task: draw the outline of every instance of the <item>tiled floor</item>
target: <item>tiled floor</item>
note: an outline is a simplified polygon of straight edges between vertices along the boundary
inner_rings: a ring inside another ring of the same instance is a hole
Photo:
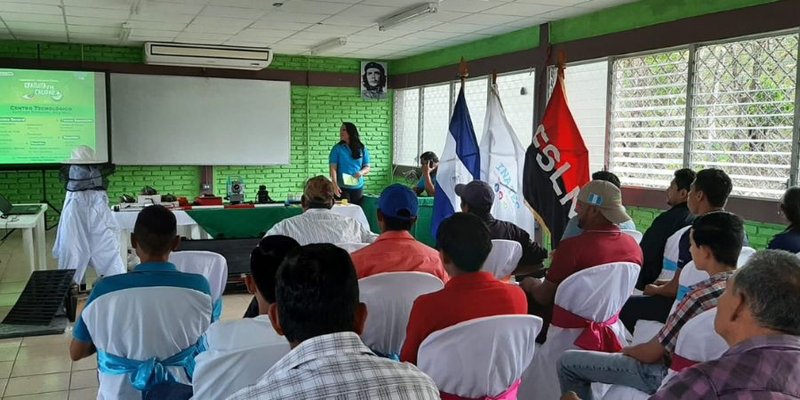
[[[68,354],[68,346],[71,336],[71,326],[64,334],[0,340],[0,399],[19,400],[27,399],[46,400],[73,400],[96,399],[97,388],[96,359],[92,357],[76,362],[71,361]],[[0,321],[4,318],[19,296],[30,274],[26,257],[22,249],[21,233],[17,231],[0,244]],[[250,301],[250,295],[225,295],[222,319],[240,319]],[[47,232],[47,254],[50,254],[55,234],[55,230]],[[54,259],[48,259],[48,268],[55,268],[57,264]],[[6,231],[0,229],[0,238],[6,235]],[[90,271],[87,275],[93,275]]]

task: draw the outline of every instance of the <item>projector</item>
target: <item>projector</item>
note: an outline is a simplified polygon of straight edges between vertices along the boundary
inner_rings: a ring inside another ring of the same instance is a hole
[[[227,188],[228,195],[226,196],[231,204],[239,204],[245,202],[245,187],[244,183],[241,179],[237,178],[229,178]]]

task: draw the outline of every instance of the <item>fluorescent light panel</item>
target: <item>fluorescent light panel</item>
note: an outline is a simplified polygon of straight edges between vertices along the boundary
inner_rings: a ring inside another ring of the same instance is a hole
[[[310,53],[313,55],[319,54],[328,50],[329,50],[346,45],[347,41],[347,37],[339,37],[322,43],[310,49]]]
[[[430,2],[400,12],[384,19],[378,22],[379,31],[385,31],[394,27],[417,19],[424,16],[438,12],[438,2]]]

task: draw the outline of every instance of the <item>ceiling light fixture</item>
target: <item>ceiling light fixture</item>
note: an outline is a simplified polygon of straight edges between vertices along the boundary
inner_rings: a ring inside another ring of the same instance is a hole
[[[405,10],[381,20],[377,22],[379,31],[385,31],[391,28],[417,19],[424,16],[438,12],[438,2],[430,2],[417,6]]]
[[[322,43],[310,49],[310,52],[313,56],[329,50],[346,45],[347,41],[347,37],[339,37]]]
[[[119,41],[120,43],[127,42],[132,32],[132,28],[128,22],[122,24],[122,27],[120,32]]]

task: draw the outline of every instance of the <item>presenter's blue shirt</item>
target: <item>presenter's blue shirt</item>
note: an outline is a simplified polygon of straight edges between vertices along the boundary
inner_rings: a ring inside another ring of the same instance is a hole
[[[420,192],[421,193],[425,192],[426,189],[425,184],[425,178],[423,175],[418,182],[417,187],[417,188]],[[431,174],[431,180],[433,185],[435,186],[436,182],[436,174]]]
[[[370,165],[370,157],[369,152],[364,146],[361,158],[353,159],[351,149],[344,143],[339,143],[333,147],[330,153],[329,160],[329,165],[335,165],[337,169],[337,182],[339,187],[351,189],[362,189],[364,186],[364,178],[360,177],[356,185],[350,185],[344,184],[343,174],[353,175],[360,171],[365,166]]]

